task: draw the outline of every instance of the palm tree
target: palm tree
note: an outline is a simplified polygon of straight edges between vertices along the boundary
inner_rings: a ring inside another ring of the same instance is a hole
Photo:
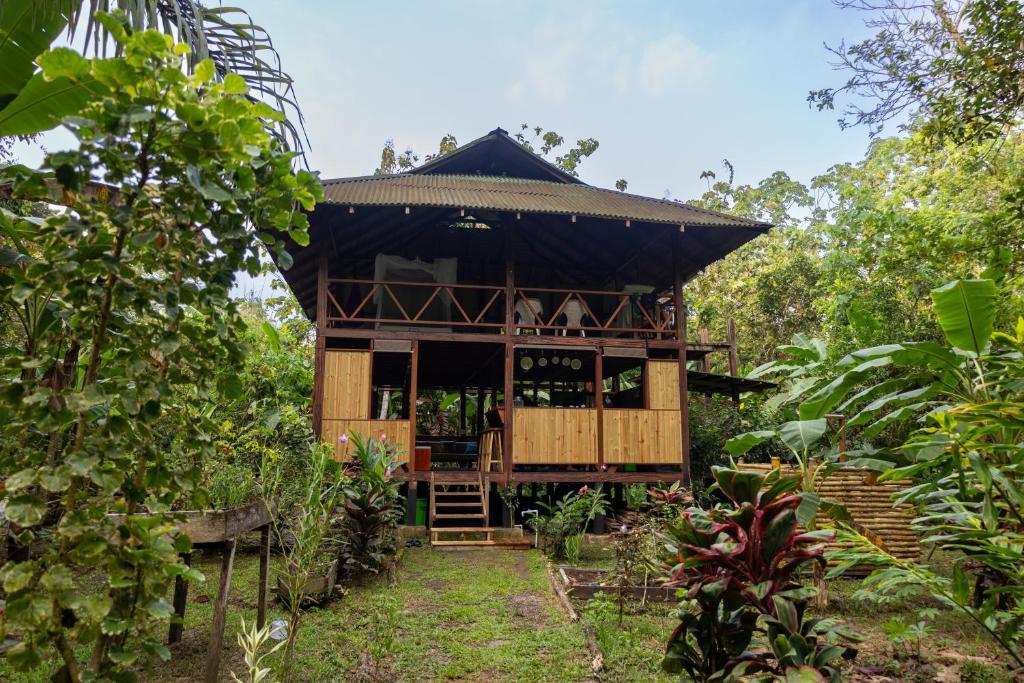
[[[128,24],[133,30],[156,29],[173,36],[191,49],[187,65],[190,69],[206,58],[212,60],[219,78],[234,72],[247,80],[252,96],[265,101],[283,114],[283,120],[271,128],[284,145],[303,155],[307,144],[302,115],[297,105],[292,78],[283,71],[280,58],[266,30],[253,22],[248,12],[239,7],[208,7],[197,0],[4,0],[0,5],[0,63],[4,64],[0,78],[0,135],[30,135],[52,128],[62,117],[75,111],[93,95],[88,84],[59,79],[44,81],[34,62],[59,36],[64,35],[85,52],[102,55],[115,48],[103,24],[95,20],[96,12],[123,11]]]

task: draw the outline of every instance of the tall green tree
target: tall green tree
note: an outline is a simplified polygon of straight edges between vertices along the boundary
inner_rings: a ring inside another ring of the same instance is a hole
[[[940,139],[949,138],[959,142],[996,138],[1019,121],[1024,96],[1024,2],[1012,0],[834,0],[838,7],[863,13],[865,25],[876,34],[850,46],[844,42],[828,49],[835,58],[834,68],[850,75],[844,85],[812,91],[807,100],[820,109],[834,109],[838,100],[846,101],[840,126],[867,125],[876,134],[886,122],[924,121],[924,131]]]

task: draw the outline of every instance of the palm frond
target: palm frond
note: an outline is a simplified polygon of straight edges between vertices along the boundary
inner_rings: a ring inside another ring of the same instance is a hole
[[[213,60],[219,79],[228,73],[236,73],[245,79],[253,96],[271,105],[284,116],[281,122],[267,125],[281,143],[304,158],[309,143],[302,114],[297,102],[293,79],[283,69],[280,56],[266,30],[255,23],[248,11],[239,7],[208,7],[195,0],[50,0],[47,4],[66,9],[70,5],[73,13],[67,29],[69,37],[73,42],[78,38],[85,50],[98,55],[107,54],[111,46],[104,30],[94,19],[96,12],[119,10],[125,12],[134,30],[157,29],[169,34],[190,47],[189,69],[206,58]]]

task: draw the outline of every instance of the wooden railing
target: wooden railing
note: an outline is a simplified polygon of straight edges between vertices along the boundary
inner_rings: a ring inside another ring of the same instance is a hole
[[[499,285],[477,284],[446,284],[351,278],[330,278],[327,282],[327,326],[334,327],[368,325],[436,328],[447,327],[468,331],[502,333],[506,328],[505,309],[506,288]],[[513,291],[513,329],[516,334],[557,334],[605,337],[610,336],[662,339],[675,339],[674,318],[671,305],[664,307],[649,295],[596,290],[516,287]]]
[[[534,318],[532,323],[518,322],[519,330],[532,330],[542,333],[546,331],[556,334],[595,333],[602,336],[613,335],[643,336],[668,339],[675,337],[674,320],[671,307],[663,307],[656,299],[645,304],[645,300],[654,296],[633,293],[578,289],[532,288],[515,288],[516,306]],[[582,314],[579,324],[571,324],[566,312],[570,306],[579,306]],[[535,302],[545,298],[558,304],[548,313],[535,307]],[[565,322],[559,322],[565,316]]]
[[[328,282],[328,325],[371,324],[410,326],[432,326],[481,328],[499,331],[504,327],[504,287],[491,285],[445,284],[342,278],[330,278]],[[436,302],[449,305],[447,318],[428,315],[429,308]],[[404,305],[398,295],[412,292],[423,301],[417,305]],[[388,302],[388,307],[396,311],[398,315],[382,315],[378,313],[382,299]],[[357,292],[354,304],[347,309],[338,300],[345,300],[352,291]],[[474,306],[466,295],[471,292],[479,293]]]

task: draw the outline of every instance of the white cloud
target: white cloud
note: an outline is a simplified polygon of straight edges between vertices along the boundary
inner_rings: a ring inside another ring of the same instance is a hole
[[[522,75],[508,87],[507,93],[510,98],[518,100],[528,94],[550,103],[561,104],[568,99],[574,71],[579,68],[581,41],[574,38],[566,38],[549,31],[543,31],[537,41],[538,44],[530,52],[525,62]]]
[[[691,85],[703,79],[709,67],[708,57],[701,48],[682,34],[672,33],[646,45],[643,49],[640,61],[638,75],[640,86],[649,94],[660,95],[684,85]]]

